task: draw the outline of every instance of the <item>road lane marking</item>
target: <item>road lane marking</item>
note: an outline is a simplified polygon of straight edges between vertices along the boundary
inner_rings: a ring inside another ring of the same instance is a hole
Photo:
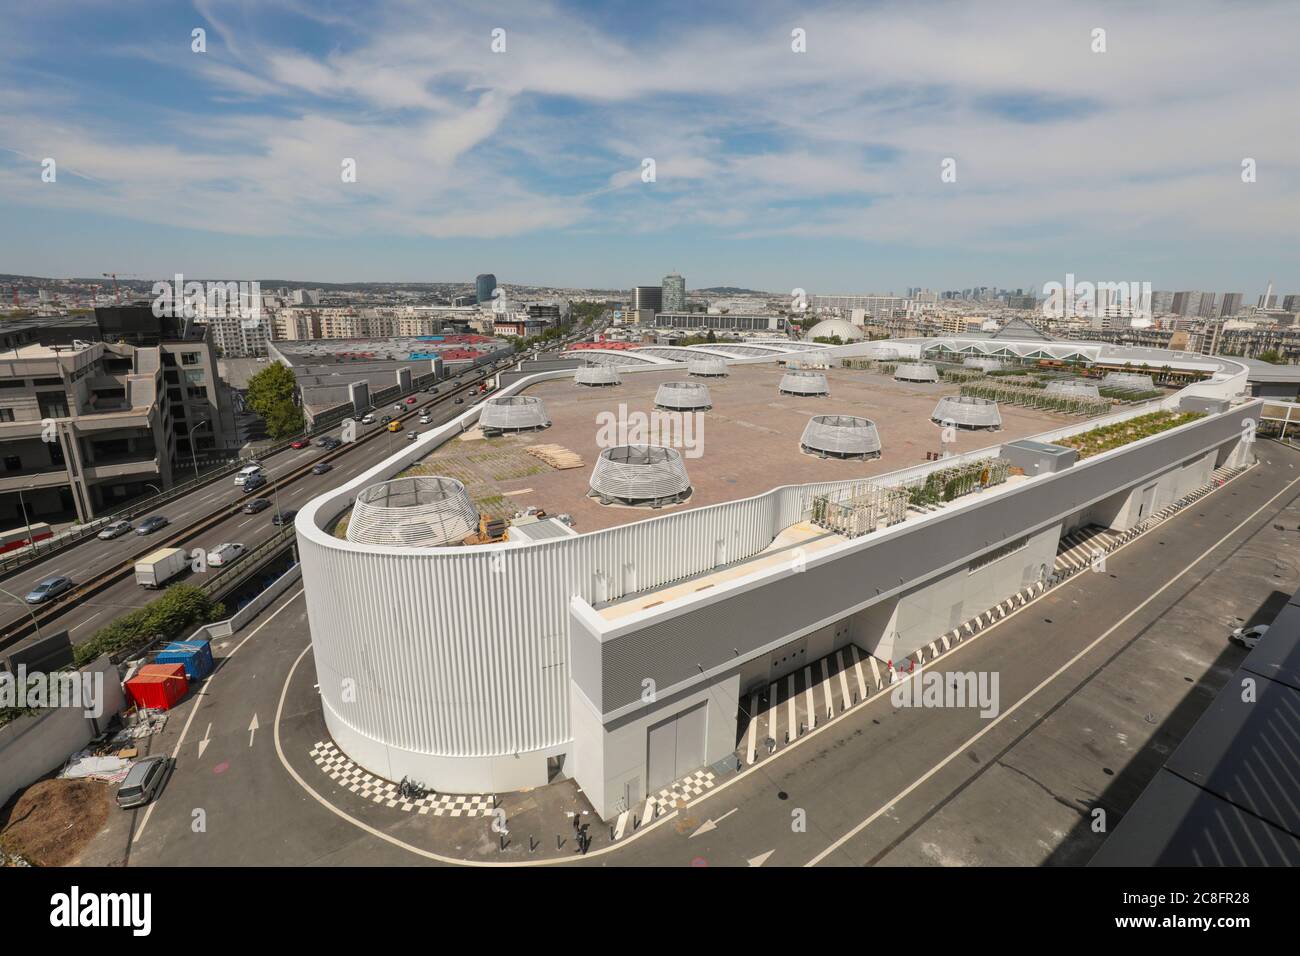
[[[1004,709],[984,727],[858,824],[829,845],[804,865],[808,867],[815,866],[844,845],[921,786],[1018,710],[1058,677],[1085,657],[1117,630],[1139,613],[1210,554],[1221,546],[1300,481],[1298,477],[1287,485],[1184,567],[1143,601],[1008,708]],[[905,679],[914,681],[919,673]]]
[[[226,663],[234,657],[242,647],[295,601],[304,594],[305,588],[301,588],[287,600],[272,614],[245,637],[229,654],[222,658],[222,665],[207,678],[200,693],[196,697],[192,707],[171,755],[173,761],[177,758],[193,721],[204,698],[209,696],[212,685]],[[159,802],[157,798],[148,805],[140,825],[132,839],[132,843],[137,843],[148,825],[154,809]]]
[[[84,626],[100,616],[105,612],[100,611],[85,620],[81,623],[69,629],[69,633],[70,633]]]

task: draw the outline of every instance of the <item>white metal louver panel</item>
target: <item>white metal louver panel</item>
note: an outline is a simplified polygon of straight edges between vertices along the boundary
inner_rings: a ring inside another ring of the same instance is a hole
[[[708,386],[702,383],[692,382],[665,382],[658,387],[655,399],[656,407],[677,410],[700,410],[712,407]]]
[[[999,409],[996,402],[988,399],[965,396],[945,396],[938,402],[932,415],[932,421],[942,425],[951,423],[960,427],[973,428],[1000,428],[1002,423]]]
[[[855,416],[814,416],[808,422],[801,438],[801,447],[805,452],[842,457],[879,457],[882,447],[877,428],[871,420]]]
[[[779,384],[779,391],[786,394],[801,395],[829,395],[829,385],[825,376],[822,372],[800,369],[792,369],[785,372]]]

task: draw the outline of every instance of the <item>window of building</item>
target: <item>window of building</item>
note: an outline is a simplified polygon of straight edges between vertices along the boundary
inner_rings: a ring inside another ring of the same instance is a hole
[[[0,388],[11,389],[18,389],[25,388],[28,382],[24,379],[5,379],[0,381]]]
[[[13,408],[0,408],[0,422],[12,422],[15,420]]]
[[[44,378],[38,378],[33,380],[33,385],[38,387],[43,386],[59,386],[63,385],[63,380],[58,377],[48,377]]]
[[[70,416],[66,395],[61,392],[37,393],[37,395],[41,418],[61,418]]]
[[[6,471],[17,472],[22,470],[22,464],[20,456],[7,456],[3,459]]]
[[[199,354],[196,352],[191,352],[189,353],[182,353],[180,357],[182,365],[199,365]]]

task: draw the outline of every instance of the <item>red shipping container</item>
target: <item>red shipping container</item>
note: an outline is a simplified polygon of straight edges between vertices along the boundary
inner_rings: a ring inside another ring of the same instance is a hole
[[[144,665],[137,671],[137,675],[158,675],[172,677],[179,677],[188,680],[182,663],[177,662],[173,663],[153,663]]]
[[[184,674],[182,665],[148,665],[124,684],[127,693],[135,704],[141,708],[169,710],[183,699],[188,690],[188,681]],[[156,673],[160,669],[171,670],[176,667],[182,672],[178,675],[173,673]],[[143,673],[152,668],[155,673]]]

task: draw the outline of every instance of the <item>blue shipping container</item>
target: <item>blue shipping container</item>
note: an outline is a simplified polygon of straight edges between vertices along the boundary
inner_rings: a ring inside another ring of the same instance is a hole
[[[205,640],[194,641],[181,641],[169,643],[156,657],[156,663],[178,663],[183,665],[188,679],[194,680],[206,677],[215,668],[209,641]]]

